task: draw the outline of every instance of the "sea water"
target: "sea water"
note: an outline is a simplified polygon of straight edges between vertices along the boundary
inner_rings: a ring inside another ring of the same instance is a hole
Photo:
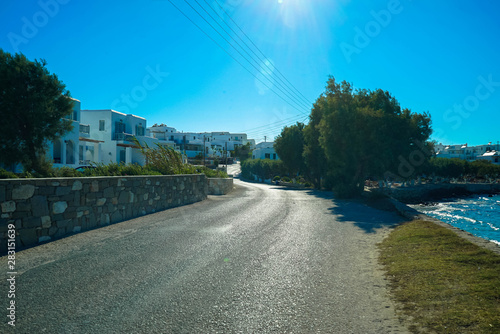
[[[417,205],[411,206],[415,209],[427,215],[438,219],[442,221],[474,235],[491,241],[500,244],[500,195],[483,195],[477,196],[458,199],[448,199],[437,203]]]

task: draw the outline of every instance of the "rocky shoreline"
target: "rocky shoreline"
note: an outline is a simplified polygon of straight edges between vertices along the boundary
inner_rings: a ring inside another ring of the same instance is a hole
[[[500,184],[430,184],[404,188],[400,188],[384,189],[383,193],[387,196],[385,200],[384,206],[389,209],[397,211],[400,215],[410,220],[419,220],[430,221],[440,226],[442,226],[451,230],[461,237],[479,246],[492,251],[500,255],[500,245],[472,234],[432,217],[426,215],[410,207],[405,204],[417,204],[440,200],[445,198],[460,197],[476,194],[496,194],[500,193]],[[374,192],[379,194],[379,191]]]
[[[419,204],[441,200],[445,198],[453,198],[469,196],[475,194],[500,194],[500,183],[441,183],[439,184],[425,184],[407,187],[383,188],[373,189],[372,192],[376,193],[380,193],[406,204]]]

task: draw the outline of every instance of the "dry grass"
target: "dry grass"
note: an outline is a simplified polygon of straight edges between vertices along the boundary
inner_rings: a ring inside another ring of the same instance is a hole
[[[398,227],[379,246],[381,250],[381,261],[385,266],[395,298],[398,302],[401,312],[412,320],[411,330],[416,333],[427,331],[441,333],[500,333],[500,256],[477,246],[459,237],[451,231],[427,221],[412,221]]]

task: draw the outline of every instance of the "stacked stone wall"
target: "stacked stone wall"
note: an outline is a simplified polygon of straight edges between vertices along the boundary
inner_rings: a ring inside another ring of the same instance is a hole
[[[208,194],[211,195],[224,195],[232,191],[233,187],[233,179],[231,178],[209,178],[207,179],[208,189]]]
[[[24,248],[72,234],[174,207],[193,203],[206,199],[208,192],[206,175],[177,175],[175,176],[144,176],[32,179],[20,179],[0,180],[0,204],[1,208],[0,225],[0,253],[6,253],[9,228],[15,225],[16,244],[18,248]]]

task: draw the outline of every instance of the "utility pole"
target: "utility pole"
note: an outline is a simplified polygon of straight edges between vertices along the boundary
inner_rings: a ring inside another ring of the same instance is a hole
[[[204,134],[203,139],[203,146],[204,158],[203,165],[206,166],[206,151],[205,142],[206,138]]]
[[[266,143],[267,137],[267,136],[264,136],[265,141]]]

